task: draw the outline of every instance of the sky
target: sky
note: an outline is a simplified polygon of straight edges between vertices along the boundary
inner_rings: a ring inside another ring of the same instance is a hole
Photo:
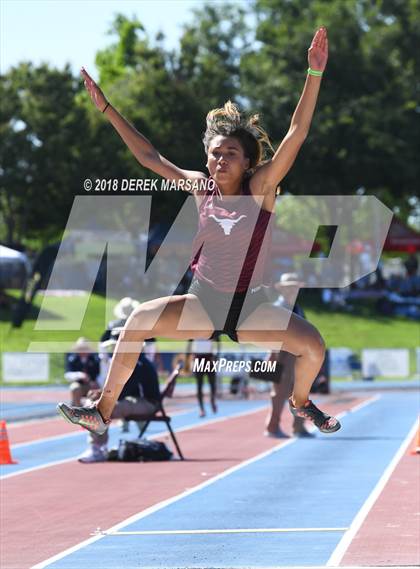
[[[35,65],[45,61],[61,69],[68,61],[75,73],[84,65],[97,78],[94,62],[96,52],[114,41],[107,33],[115,13],[119,12],[127,16],[135,15],[144,25],[148,33],[153,36],[157,31],[162,30],[166,36],[165,44],[167,48],[175,47],[182,33],[182,24],[192,19],[191,11],[194,7],[199,8],[205,0],[0,0],[0,68],[2,73],[22,61],[32,61]]]

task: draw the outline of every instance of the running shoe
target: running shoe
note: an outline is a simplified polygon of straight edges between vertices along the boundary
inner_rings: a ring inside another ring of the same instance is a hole
[[[108,427],[109,421],[104,421],[96,406],[90,407],[73,407],[63,403],[59,403],[57,406],[57,411],[62,415],[64,419],[71,423],[81,426],[91,432],[100,435],[104,434]]]
[[[341,425],[337,419],[323,412],[315,406],[311,400],[306,401],[303,407],[296,408],[293,404],[290,398],[289,401],[289,406],[291,413],[295,416],[310,420],[316,425],[321,432],[326,433],[332,433],[338,431],[341,427]]]

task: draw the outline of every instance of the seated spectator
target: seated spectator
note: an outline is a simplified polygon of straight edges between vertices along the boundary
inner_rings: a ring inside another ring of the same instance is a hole
[[[158,377],[155,367],[151,363],[142,353],[130,378],[125,385],[116,404],[110,419],[122,419],[134,415],[149,415],[156,411],[160,397],[160,393]],[[84,463],[99,462],[107,460],[107,456],[108,430],[102,435],[89,432],[88,437],[89,448],[78,458],[80,462]],[[88,396],[91,402],[99,399],[101,392],[98,388],[89,392]],[[118,341],[114,338],[105,342],[105,348],[113,348]]]
[[[64,376],[66,380],[70,382],[71,404],[75,406],[80,406],[82,397],[86,397],[89,391],[99,387],[97,380],[100,369],[98,356],[93,351],[91,344],[84,338],[80,337],[73,347],[73,352],[66,355],[65,373]]]
[[[158,371],[163,369],[162,359],[159,352],[157,343],[156,338],[150,338],[145,340],[144,346],[143,348],[143,352],[147,359],[155,366]]]
[[[123,297],[117,304],[114,308],[113,313],[116,319],[108,323],[107,330],[102,334],[100,342],[105,342],[111,338],[111,330],[115,330],[117,328],[123,327],[127,319],[133,311],[134,309],[138,307],[140,303],[130,297]]]
[[[404,263],[407,273],[408,276],[414,276],[417,274],[419,265],[417,256],[413,253],[409,256],[409,257]]]
[[[414,275],[408,275],[402,282],[399,289],[399,293],[404,297],[415,297],[419,295],[420,289],[420,276]]]

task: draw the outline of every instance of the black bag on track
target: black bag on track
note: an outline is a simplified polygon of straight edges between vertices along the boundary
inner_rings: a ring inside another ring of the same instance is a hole
[[[130,440],[132,441],[120,439],[118,448],[110,451],[107,459],[113,461],[135,462],[158,461],[164,461],[172,459],[173,454],[163,442],[155,441],[144,439]]]

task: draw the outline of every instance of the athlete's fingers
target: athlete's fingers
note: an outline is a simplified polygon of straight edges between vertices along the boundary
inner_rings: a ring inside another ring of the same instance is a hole
[[[319,30],[318,42],[319,41],[321,43],[323,42],[326,36],[326,28],[322,27]]]
[[[87,90],[90,92],[91,88],[91,79],[87,72],[86,72],[83,67],[81,70],[81,73],[84,78],[84,84]]]
[[[314,35],[311,45],[316,45],[318,42],[320,37],[321,31],[321,29],[318,29]]]
[[[93,89],[91,88],[97,87],[96,83],[93,80],[84,67],[82,67],[81,72],[82,74],[85,78],[85,82],[87,82],[87,88]]]
[[[320,46],[323,51],[325,50],[327,42],[327,33],[325,28],[322,28],[322,33],[320,42]]]
[[[86,77],[90,79],[91,79],[91,76],[90,75],[84,67],[81,68],[81,73]]]
[[[89,81],[90,77],[88,73],[87,72],[83,66],[81,69],[81,73],[85,80],[88,81]]]
[[[86,81],[84,82],[85,86],[85,87],[89,95],[92,96],[92,91],[90,86],[88,82]]]

